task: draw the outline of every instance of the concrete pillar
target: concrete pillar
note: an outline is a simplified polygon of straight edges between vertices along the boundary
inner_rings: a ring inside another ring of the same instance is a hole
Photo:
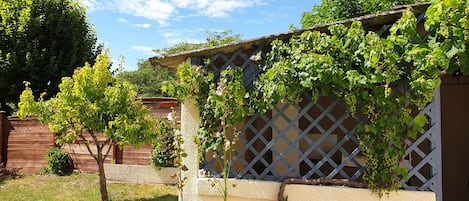
[[[193,99],[189,99],[184,101],[181,108],[181,129],[182,137],[184,142],[182,146],[187,155],[188,156],[183,158],[183,163],[188,169],[188,171],[182,171],[182,178],[187,178],[184,186],[182,192],[182,199],[179,195],[179,201],[198,201],[198,195],[197,178],[199,166],[198,155],[198,150],[197,146],[194,142],[194,138],[196,135],[199,128],[199,124],[200,120],[199,115],[199,111]]]

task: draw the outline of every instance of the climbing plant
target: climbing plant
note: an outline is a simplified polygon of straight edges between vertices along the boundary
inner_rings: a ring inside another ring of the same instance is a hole
[[[440,82],[439,77],[439,70],[433,57],[432,50],[417,42],[422,40],[416,30],[416,20],[412,11],[407,11],[402,18],[391,28],[389,36],[382,38],[374,32],[366,32],[360,22],[354,22],[349,28],[339,25],[329,27],[329,33],[312,32],[308,31],[287,41],[275,41],[267,60],[263,66],[265,72],[257,83],[257,88],[261,90],[262,100],[260,109],[264,111],[270,109],[280,101],[296,101],[304,91],[310,91],[315,100],[320,96],[330,96],[344,101],[351,115],[358,113],[365,115],[368,121],[357,129],[357,136],[360,142],[360,147],[367,160],[367,167],[363,177],[369,187],[381,194],[384,189],[396,189],[400,186],[399,177],[406,177],[407,169],[399,167],[399,161],[405,153],[405,145],[402,139],[408,137],[415,139],[417,133],[427,122],[426,118],[422,116],[412,118],[410,105],[417,105],[422,108],[430,101]]]
[[[302,93],[306,91],[311,93],[315,101],[321,96],[330,96],[345,102],[350,115],[364,115],[368,121],[355,130],[360,143],[360,148],[367,160],[363,180],[372,190],[380,195],[400,187],[400,178],[407,178],[408,169],[399,167],[399,162],[405,154],[405,138],[415,139],[417,134],[428,121],[425,116],[412,116],[412,106],[423,109],[431,100],[441,81],[439,76],[442,70],[452,74],[469,73],[469,51],[467,47],[469,36],[468,3],[463,0],[444,0],[433,2],[426,13],[425,32],[418,32],[416,18],[412,10],[405,11],[402,17],[383,35],[365,30],[360,22],[354,22],[348,27],[337,25],[329,27],[328,32],[307,31],[283,41],[279,40],[273,42],[271,51],[261,66],[261,72],[253,90],[248,92],[242,88],[236,75],[237,68],[229,68],[221,73],[220,79],[202,68],[180,65],[178,71],[180,82],[169,85],[165,88],[180,99],[194,97],[201,112],[201,131],[197,137],[196,141],[202,149],[222,150],[227,141],[226,132],[219,132],[220,128],[230,127],[244,121],[243,117],[255,112],[264,113],[279,103],[299,101]],[[219,87],[240,86],[227,93],[220,93]]]
[[[189,65],[179,65],[178,72],[180,82],[167,85],[164,89],[181,100],[191,96],[195,98],[200,110],[201,122],[201,126],[195,139],[196,144],[199,146],[199,152],[201,159],[207,153],[213,153],[212,155],[218,162],[222,170],[223,181],[221,183],[215,180],[213,185],[219,187],[218,189],[223,196],[224,200],[228,199],[229,188],[233,186],[228,185],[228,179],[231,167],[231,162],[235,151],[234,147],[238,140],[239,132],[236,125],[241,122],[251,113],[247,103],[248,94],[245,88],[242,71],[240,68],[230,67],[222,71],[218,77],[211,73],[199,68],[194,68]]]
[[[469,3],[465,0],[442,0],[436,1],[427,9],[425,28],[429,32],[428,41],[429,46],[435,50],[440,52],[439,63],[442,69],[446,70],[448,73],[456,75],[461,73],[464,74],[469,74],[469,7]]]

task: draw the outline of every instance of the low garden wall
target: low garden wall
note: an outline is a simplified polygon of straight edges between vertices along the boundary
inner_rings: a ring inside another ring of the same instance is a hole
[[[284,197],[291,201],[370,201],[436,201],[436,193],[424,191],[409,191],[401,190],[385,195],[380,199],[376,194],[372,194],[371,190],[360,188],[356,188],[337,186],[322,186],[312,185],[290,184],[285,186]],[[229,201],[277,201],[281,183],[264,181],[229,179],[229,186],[236,185],[229,190]],[[199,201],[217,201],[222,198],[218,189],[219,185],[212,186],[214,179],[200,178],[198,180],[198,197]],[[223,181],[217,178],[216,182],[221,182]]]
[[[136,165],[114,164],[104,164],[104,167],[107,181],[124,182],[146,183],[167,184],[176,184],[178,180],[176,175],[179,170],[178,168],[167,167],[165,168],[155,168],[148,165]]]

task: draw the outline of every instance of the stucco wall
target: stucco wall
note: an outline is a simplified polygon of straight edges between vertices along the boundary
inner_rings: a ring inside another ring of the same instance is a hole
[[[172,176],[178,172],[178,168],[159,168],[161,169],[154,168],[148,165],[134,165],[112,164],[104,164],[104,167],[107,181],[125,182],[146,183],[169,184],[177,184],[177,178]]]
[[[443,79],[443,84],[441,87],[441,93],[442,137],[442,154],[443,188],[443,201],[469,200],[469,159],[467,154],[469,153],[469,122],[468,118],[469,112],[469,76],[452,77],[446,75]]]
[[[371,190],[365,189],[352,188],[346,187],[324,186],[302,185],[292,184],[286,186],[284,195],[288,197],[288,201],[417,201],[436,201],[435,193],[431,192],[415,191],[401,191],[393,192],[388,196],[386,195],[380,199],[376,194],[372,194]],[[277,197],[279,192],[280,183],[276,182],[259,181],[251,180],[241,180],[229,179],[230,186],[234,184],[237,185],[229,190],[229,201],[277,201]],[[216,181],[221,182],[221,180],[208,179],[199,177],[198,182],[199,201],[218,201],[222,199],[218,189],[218,185],[212,186],[213,182]]]

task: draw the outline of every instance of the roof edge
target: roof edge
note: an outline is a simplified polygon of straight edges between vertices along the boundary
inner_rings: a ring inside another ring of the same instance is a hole
[[[427,2],[418,3],[393,7],[392,10],[376,14],[371,14],[334,22],[323,24],[321,24],[306,28],[264,36],[258,38],[243,40],[238,42],[207,48],[183,52],[165,56],[157,56],[149,58],[149,61],[154,65],[160,65],[160,66],[172,69],[176,69],[178,65],[185,62],[188,57],[197,57],[215,54],[222,51],[227,52],[233,52],[241,48],[248,48],[267,42],[271,42],[278,39],[282,40],[290,37],[294,35],[298,35],[307,31],[325,31],[328,27],[339,24],[348,25],[355,21],[361,21],[364,26],[370,26],[388,23],[396,20],[396,17],[400,17],[406,9],[412,7],[415,14],[423,13],[432,3]],[[386,18],[390,18],[387,21]]]

